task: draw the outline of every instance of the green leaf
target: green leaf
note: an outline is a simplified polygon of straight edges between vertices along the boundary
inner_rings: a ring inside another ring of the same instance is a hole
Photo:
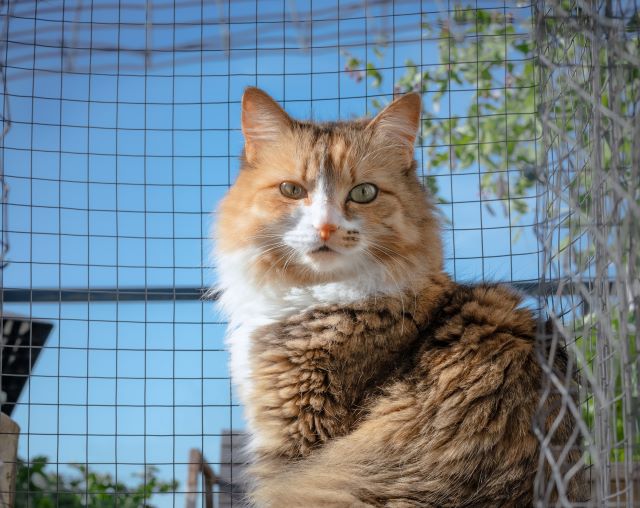
[[[382,75],[372,63],[368,62],[366,66],[366,72],[368,77],[372,79],[371,85],[375,88],[379,88],[382,83]]]

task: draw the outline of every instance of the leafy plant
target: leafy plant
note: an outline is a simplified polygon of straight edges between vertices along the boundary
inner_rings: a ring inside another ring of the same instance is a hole
[[[50,471],[48,467],[49,463],[47,457],[37,456],[29,464],[20,460],[17,471],[15,508],[109,508],[115,506],[123,508],[154,508],[149,502],[154,494],[170,492],[177,488],[177,482],[167,482],[157,478],[157,468],[147,466],[137,485],[128,486],[119,481],[115,481],[110,474],[92,471],[79,464],[73,466],[78,475],[69,477]]]
[[[636,330],[634,314],[629,315],[623,333],[618,312],[613,311],[611,321],[605,325],[609,327],[608,334],[615,339],[610,345],[612,349],[608,358],[598,358],[597,329],[598,318],[596,314],[589,314],[575,321],[576,333],[575,348],[582,353],[578,358],[578,367],[580,371],[598,372],[600,363],[606,363],[610,373],[609,386],[602,387],[609,391],[608,397],[612,402],[605,409],[609,414],[611,427],[609,431],[613,445],[610,451],[610,457],[613,462],[625,462],[625,450],[622,444],[632,438],[633,461],[640,461],[640,422],[636,419],[627,417],[627,411],[640,407],[640,397],[637,381],[639,373],[637,362],[624,362],[623,358],[633,359],[638,357],[636,346]],[[582,402],[582,419],[590,429],[595,429],[596,411],[597,406],[592,396]],[[622,379],[625,375],[630,376],[631,381]],[[631,384],[629,393],[623,387]],[[627,425],[633,425],[633,430],[629,429]],[[629,368],[631,372],[624,372]]]
[[[511,209],[522,214],[527,211],[526,201],[522,199],[535,184],[536,142],[541,133],[537,117],[534,49],[528,33],[532,19],[516,20],[501,10],[479,9],[458,5],[450,18],[422,23],[422,38],[437,43],[440,65],[421,68],[410,59],[405,62],[405,72],[394,85],[394,93],[421,91],[427,99],[423,113],[422,143],[427,149],[429,172],[433,174],[443,169],[455,171],[478,167],[481,173],[481,197],[504,199],[504,213]],[[365,62],[347,53],[346,68],[356,82],[368,77],[371,89],[381,89],[384,77],[372,62]],[[451,107],[452,90],[465,91],[466,112],[459,114],[449,110],[447,114],[440,115],[444,103]],[[381,63],[384,57],[384,43],[373,52]],[[437,195],[438,189],[434,179],[428,175],[427,182],[433,193]],[[384,105],[376,98],[371,102],[376,109]],[[490,212],[494,212],[491,203],[485,202]],[[515,179],[508,177],[515,169],[517,174]],[[515,26],[519,23],[526,25],[519,31]]]

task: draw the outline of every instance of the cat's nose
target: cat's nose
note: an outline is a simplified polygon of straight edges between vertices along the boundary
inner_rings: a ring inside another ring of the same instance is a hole
[[[324,242],[328,241],[332,233],[336,231],[338,227],[333,224],[330,224],[326,223],[324,224],[318,228],[320,236],[320,237]]]

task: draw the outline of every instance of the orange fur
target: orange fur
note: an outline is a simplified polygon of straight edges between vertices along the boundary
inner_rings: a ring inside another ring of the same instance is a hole
[[[328,172],[335,186],[336,204],[347,218],[355,218],[364,221],[364,228],[373,230],[372,241],[380,246],[370,254],[387,263],[391,278],[399,280],[409,273],[441,270],[442,259],[437,220],[434,216],[432,206],[418,180],[413,159],[413,145],[420,109],[419,95],[413,94],[393,103],[373,121],[341,122],[317,124],[292,120],[264,92],[249,87],[243,99],[243,130],[254,132],[270,129],[270,139],[248,137],[238,179],[220,205],[217,235],[218,249],[223,252],[230,252],[261,243],[255,239],[264,233],[266,225],[276,224],[292,215],[298,207],[310,205],[309,200],[293,201],[280,193],[279,186],[282,181],[293,181],[310,190],[316,186],[321,172]],[[329,282],[335,280],[330,273],[314,273],[293,260],[285,266],[287,258],[284,248],[275,248],[261,258],[254,270],[270,274],[266,280],[284,280],[293,285]],[[343,200],[352,187],[361,182],[373,182],[381,189],[378,197],[371,205],[360,205]],[[337,236],[346,245],[350,242],[348,231],[338,231]],[[250,116],[259,111],[263,122]],[[412,129],[414,137],[407,139],[407,132]]]
[[[539,471],[540,444],[533,430],[533,419],[540,418],[554,454],[568,453],[567,465],[577,464],[580,450],[565,448],[573,431],[574,419],[558,409],[559,394],[551,394],[539,408],[542,371],[536,360],[536,319],[513,292],[502,286],[463,286],[455,283],[443,272],[440,236],[433,208],[416,175],[412,149],[420,119],[420,97],[414,93],[397,99],[373,119],[319,124],[292,120],[266,93],[250,87],[243,96],[242,121],[246,143],[239,177],[219,208],[217,243],[221,277],[239,260],[244,264],[224,280],[222,300],[232,318],[230,340],[235,381],[241,385],[250,430],[254,434],[251,501],[257,507],[532,507],[536,474],[546,481],[551,473],[547,467]],[[580,500],[580,476],[576,468],[565,492],[554,492],[549,499]],[[355,185],[374,184],[379,192],[371,202],[360,203],[350,197]],[[300,189],[300,199],[289,197],[279,187],[286,181]],[[567,357],[557,354],[555,370],[564,377]],[[349,295],[350,286],[361,288]]]

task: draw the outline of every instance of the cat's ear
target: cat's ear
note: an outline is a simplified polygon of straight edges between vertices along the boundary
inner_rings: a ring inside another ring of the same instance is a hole
[[[390,149],[397,148],[411,160],[413,160],[414,145],[420,125],[420,119],[422,107],[420,93],[410,93],[400,97],[392,102],[373,118],[367,127],[380,143],[388,145]]]
[[[254,87],[248,87],[243,94],[241,110],[241,122],[245,143],[245,156],[250,163],[254,160],[262,147],[266,144],[274,144],[292,129],[292,120],[277,102],[272,99],[266,92]]]

